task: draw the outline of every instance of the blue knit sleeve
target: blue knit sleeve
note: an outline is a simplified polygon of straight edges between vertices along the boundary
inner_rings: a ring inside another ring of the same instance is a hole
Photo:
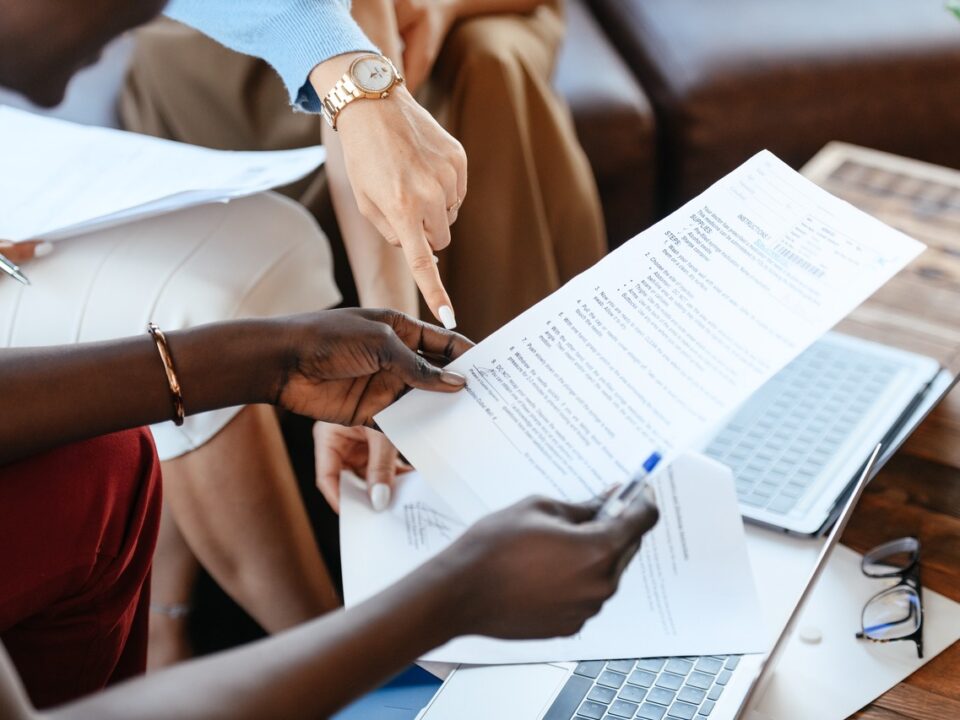
[[[307,81],[309,73],[317,64],[337,55],[358,51],[378,52],[376,46],[369,40],[350,15],[350,0],[171,0],[164,13],[170,17],[191,26],[235,51],[261,58],[274,67],[287,87],[291,103],[299,109],[309,112],[320,112],[319,98]]]

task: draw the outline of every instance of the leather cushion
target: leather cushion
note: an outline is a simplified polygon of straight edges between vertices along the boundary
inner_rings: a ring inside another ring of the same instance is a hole
[[[944,9],[942,0],[729,0],[721,3],[704,0],[591,0],[594,10],[650,94],[658,113],[665,209],[674,208],[765,146],[798,168],[829,140],[843,140],[960,168],[960,23]]]
[[[650,103],[631,71],[581,0],[567,0],[567,34],[558,58],[554,85],[570,106],[578,134],[596,176],[601,195],[610,243],[614,247],[648,226],[654,218],[655,198],[655,121]]]

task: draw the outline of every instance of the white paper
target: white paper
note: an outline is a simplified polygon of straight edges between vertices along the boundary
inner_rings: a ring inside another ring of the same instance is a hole
[[[860,569],[861,556],[845,546],[836,546],[801,616],[799,628],[815,628],[823,637],[819,643],[807,643],[792,637],[756,710],[746,713],[747,720],[840,720],[849,716],[900,682],[960,639],[960,604],[924,587],[924,659],[917,659],[913,643],[901,642],[879,645],[858,640],[854,636],[865,601],[889,583],[864,577]],[[825,539],[796,538],[754,526],[746,526],[747,545],[762,604],[769,647],[779,635],[798,600]],[[476,692],[469,711],[459,713],[458,720],[496,718],[503,708],[504,677],[498,674],[492,682],[481,678],[484,668],[463,667],[457,671],[471,676],[471,685],[460,685],[460,691],[483,683],[486,693]],[[551,689],[534,697],[541,701],[552,696]]]
[[[647,230],[486,339],[450,366],[468,377],[467,391],[450,395],[413,391],[376,417],[381,428],[462,518],[472,519],[533,492],[580,501],[629,476],[654,449],[668,456],[693,445],[768,379],[921,251],[923,246],[821,190],[767,152],[762,152],[666,219]]]
[[[266,152],[233,152],[212,150],[117,130],[80,125],[0,106],[0,238],[15,241],[41,239],[53,240],[199,204],[229,200],[285,185],[300,179],[323,163],[326,153],[322,147]]]
[[[896,581],[880,581],[865,577],[860,570],[861,556],[845,546],[837,545],[799,620],[799,629],[816,629],[822,638],[818,643],[804,642],[794,633],[752,717],[782,720],[840,720],[849,716],[903,680],[960,638],[960,604],[924,587],[924,659],[919,659],[913,642],[878,644],[855,639],[862,609],[869,598]],[[771,571],[765,582],[772,585],[783,575],[781,565]],[[809,572],[812,560],[803,570]]]
[[[651,481],[657,492],[661,520],[645,538],[640,551],[625,573],[617,593],[577,636],[550,640],[506,641],[474,636],[458,639],[424,656],[427,661],[493,664],[673,655],[718,654],[756,652],[763,648],[765,635],[730,470],[703,456],[684,454]],[[345,602],[349,607],[379,592],[439,552],[467,528],[418,474],[410,473],[399,482],[392,506],[383,513],[374,513],[365,494],[354,482],[343,482],[341,488],[341,546]]]

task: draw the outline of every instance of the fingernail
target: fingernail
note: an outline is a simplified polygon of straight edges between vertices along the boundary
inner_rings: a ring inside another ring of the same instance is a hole
[[[656,505],[656,494],[654,488],[648,482],[644,487],[644,494],[647,501],[651,504]]]
[[[43,241],[34,246],[34,257],[43,257],[50,254],[53,250],[54,246],[52,243]]]
[[[439,317],[444,327],[449,330],[455,329],[457,324],[454,313],[451,307],[447,305],[444,305],[439,307],[438,311]]]
[[[438,264],[439,263],[439,259],[437,255],[434,255],[432,256],[434,264]]]
[[[458,373],[447,370],[442,370],[440,377],[443,382],[449,385],[456,386],[464,386],[467,381],[466,377]]]
[[[370,490],[370,496],[372,507],[376,512],[380,512],[386,509],[389,504],[391,496],[391,489],[389,485],[382,483],[375,483]]]

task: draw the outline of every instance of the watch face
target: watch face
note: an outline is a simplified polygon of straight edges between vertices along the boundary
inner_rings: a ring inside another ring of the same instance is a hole
[[[389,64],[379,57],[372,56],[360,58],[352,67],[352,73],[353,79],[360,89],[369,92],[380,93],[388,89],[394,81],[394,73]]]

